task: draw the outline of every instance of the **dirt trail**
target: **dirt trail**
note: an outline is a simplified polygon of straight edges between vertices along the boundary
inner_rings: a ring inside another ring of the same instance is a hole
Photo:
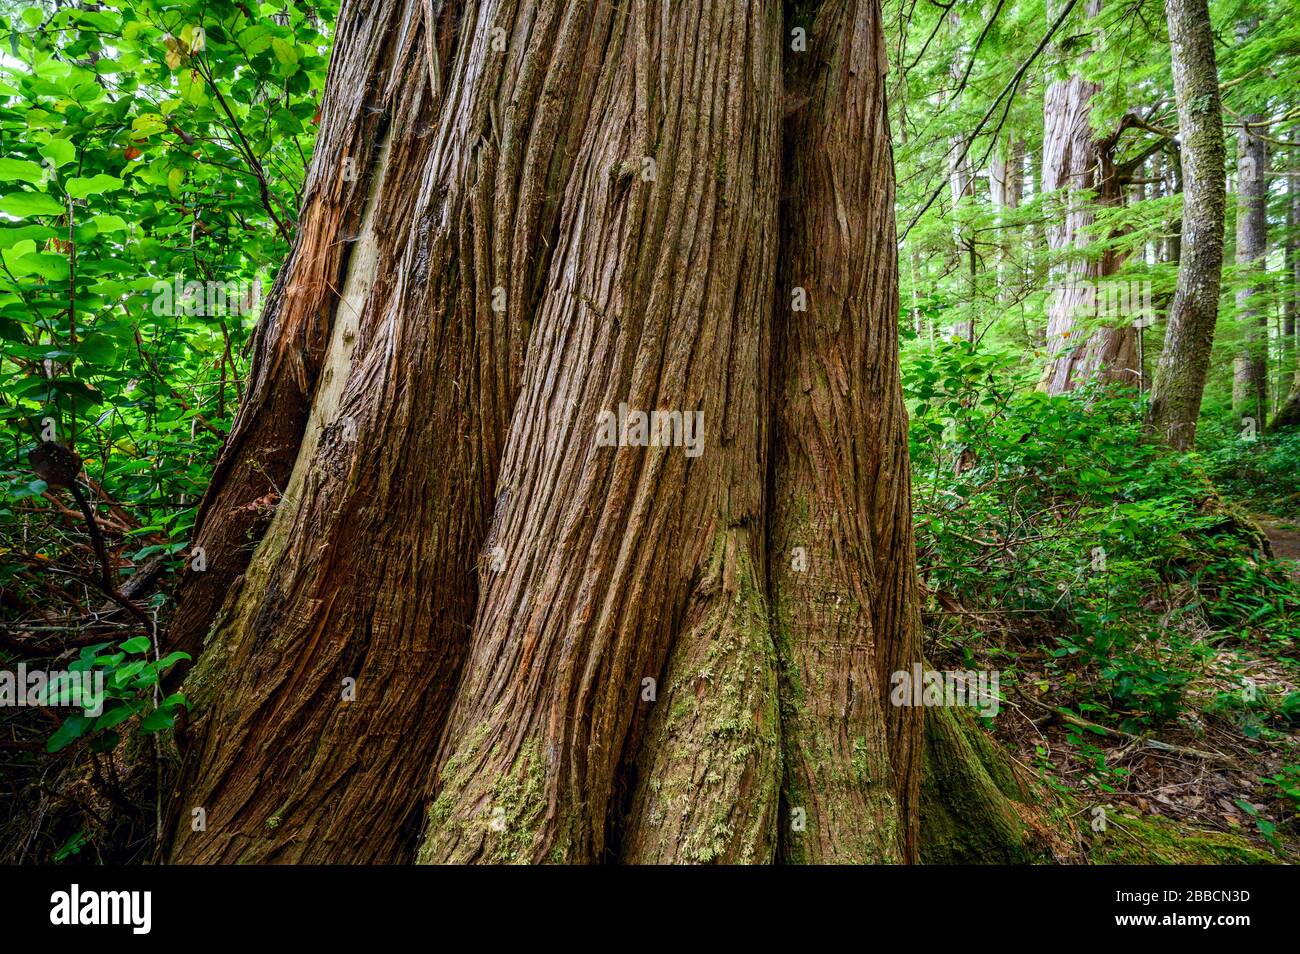
[[[1300,580],[1300,529],[1295,522],[1277,516],[1265,514],[1255,514],[1254,517],[1267,536],[1277,559],[1291,561],[1290,575],[1295,579]]]

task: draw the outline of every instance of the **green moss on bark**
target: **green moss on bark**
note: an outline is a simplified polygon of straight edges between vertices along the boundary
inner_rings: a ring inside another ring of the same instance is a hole
[[[925,711],[923,772],[921,790],[920,856],[924,864],[1026,864],[1037,860],[1031,844],[1032,833],[1016,805],[1028,803],[1030,799],[1015,776],[1010,764],[965,711],[935,706]]]
[[[1248,865],[1281,863],[1278,859],[1239,836],[1222,832],[1193,829],[1164,818],[1119,814],[1110,816],[1104,831],[1093,833],[1088,857],[1092,864],[1153,865]]]
[[[770,861],[774,852],[780,754],[776,659],[768,627],[766,605],[754,564],[739,533],[728,531],[720,535],[701,594],[704,617],[681,636],[669,662],[669,680],[647,734],[622,854],[630,862],[759,863]]]

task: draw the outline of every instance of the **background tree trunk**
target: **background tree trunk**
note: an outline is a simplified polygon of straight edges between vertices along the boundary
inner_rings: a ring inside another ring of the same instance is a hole
[[[1196,425],[1212,348],[1223,257],[1223,222],[1225,197],[1223,128],[1212,29],[1206,0],[1165,0],[1179,120],[1184,201],[1178,281],[1166,328],[1164,345],[1155,371],[1148,417],[1154,431],[1178,450],[1194,446]]]
[[[1291,158],[1291,167],[1287,175],[1286,222],[1283,252],[1283,273],[1278,284],[1283,306],[1282,317],[1282,344],[1284,372],[1294,373],[1300,370],[1300,365],[1296,365],[1297,353],[1297,298],[1300,294],[1300,211],[1300,157],[1294,149]]]
[[[998,217],[998,256],[997,277],[998,301],[1005,303],[1013,301],[1017,294],[1018,276],[1014,271],[1015,251],[1019,245],[1018,230],[1013,231],[1007,222],[1021,204],[1023,187],[1024,143],[1022,139],[1012,138],[1004,141],[993,154],[990,167],[990,198]]]
[[[1268,412],[1267,393],[1268,363],[1267,354],[1268,313],[1259,300],[1265,291],[1267,242],[1267,148],[1259,130],[1250,124],[1263,121],[1263,116],[1251,115],[1241,118],[1242,125],[1237,138],[1238,149],[1237,170],[1236,262],[1243,275],[1236,294],[1237,317],[1243,332],[1243,345],[1234,359],[1233,392],[1232,401],[1234,414],[1253,416],[1258,426],[1263,428]],[[1258,18],[1240,24],[1238,39],[1245,42],[1258,26]]]
[[[1273,429],[1300,425],[1300,351],[1297,347],[1296,333],[1297,295],[1300,295],[1300,257],[1297,253],[1297,247],[1300,243],[1300,167],[1300,162],[1293,151],[1291,171],[1288,176],[1287,221],[1286,239],[1284,249],[1284,273],[1280,285],[1284,303],[1282,328],[1283,346],[1283,369],[1290,372],[1291,380],[1288,393],[1269,426]]]
[[[973,234],[962,227],[960,206],[963,201],[975,197],[975,178],[969,153],[963,154],[964,139],[959,136],[949,142],[949,189],[953,210],[953,243],[955,259],[966,272],[969,282],[968,314],[960,319],[954,329],[956,335],[966,341],[975,341],[976,319],[975,314],[977,263]],[[949,107],[959,108],[962,100],[962,91],[956,85],[963,81],[963,68],[961,56],[957,53],[950,64],[949,74],[954,84],[954,93],[945,101]],[[960,34],[961,14],[954,9],[946,15],[949,33],[954,36]]]
[[[1059,198],[1063,205],[1057,224],[1048,228],[1048,240],[1051,250],[1071,252],[1086,247],[1093,238],[1088,232],[1095,220],[1093,205],[1112,206],[1123,203],[1114,163],[1114,137],[1099,141],[1090,125],[1091,104],[1101,87],[1077,74],[1049,86],[1045,97],[1042,191],[1062,190]],[[1092,316],[1102,295],[1097,295],[1099,282],[1115,273],[1121,263],[1118,256],[1109,251],[1098,257],[1086,259],[1075,254],[1057,274],[1050,307],[1046,340],[1051,361],[1044,373],[1043,384],[1050,394],[1065,393],[1091,380],[1137,385],[1138,379],[1136,331],[1131,324],[1085,328],[1077,319]],[[1097,17],[1101,7],[1099,0],[1088,3],[1088,17]]]

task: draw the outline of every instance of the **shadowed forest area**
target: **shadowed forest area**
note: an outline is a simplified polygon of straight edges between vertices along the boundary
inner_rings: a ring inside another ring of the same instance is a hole
[[[0,862],[7,864],[1286,864],[1300,860],[1300,350],[1300,7],[1292,0],[672,0],[428,0],[0,2]]]

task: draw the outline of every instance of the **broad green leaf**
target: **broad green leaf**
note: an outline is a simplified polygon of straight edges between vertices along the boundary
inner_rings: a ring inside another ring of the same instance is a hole
[[[162,116],[156,113],[146,113],[136,118],[132,123],[132,128],[137,137],[147,137],[167,130],[167,125]]]
[[[66,185],[66,189],[69,195],[79,199],[94,195],[108,193],[121,188],[124,183],[122,179],[102,173],[89,178],[71,178]]]
[[[57,233],[54,229],[43,225],[30,225],[18,227],[0,229],[0,249],[12,249],[20,242],[29,241],[33,243],[29,251],[35,251],[35,242],[42,242],[49,238],[54,237]]]
[[[40,154],[51,161],[56,168],[67,164],[73,161],[75,157],[75,146],[69,140],[54,138],[39,148]]]
[[[179,662],[191,659],[189,654],[177,651],[164,656],[157,664],[159,670],[169,668]]]
[[[24,181],[34,184],[38,184],[44,179],[44,171],[41,166],[36,163],[26,160],[7,158],[0,158],[0,181]]]
[[[126,222],[120,216],[109,214],[101,214],[93,217],[93,221],[101,234],[122,231],[127,231],[128,227]]]
[[[149,733],[169,729],[174,726],[176,717],[174,711],[160,709],[156,709],[143,719],[140,726],[142,732]]]
[[[288,42],[278,37],[274,37],[271,42],[272,49],[276,57],[281,63],[287,65],[298,63],[298,55],[294,46]]]
[[[65,720],[58,730],[51,736],[46,745],[47,751],[51,753],[57,752],[64,748],[83,735],[93,721],[84,715],[74,715]]]
[[[44,193],[26,192],[15,192],[0,198],[0,211],[18,218],[24,218],[35,215],[54,215],[64,212],[63,205],[55,198]]]
[[[238,43],[250,57],[262,52],[269,48],[272,42],[270,31],[267,27],[259,24],[244,29],[236,37]]]
[[[124,722],[138,711],[134,705],[120,704],[112,707],[97,718],[94,724],[93,731],[99,731],[112,728]]]
[[[66,281],[70,273],[70,266],[67,258],[61,255],[50,253],[31,253],[10,258],[6,255],[6,260],[12,269],[21,274],[36,274],[50,281],[59,282]]]

